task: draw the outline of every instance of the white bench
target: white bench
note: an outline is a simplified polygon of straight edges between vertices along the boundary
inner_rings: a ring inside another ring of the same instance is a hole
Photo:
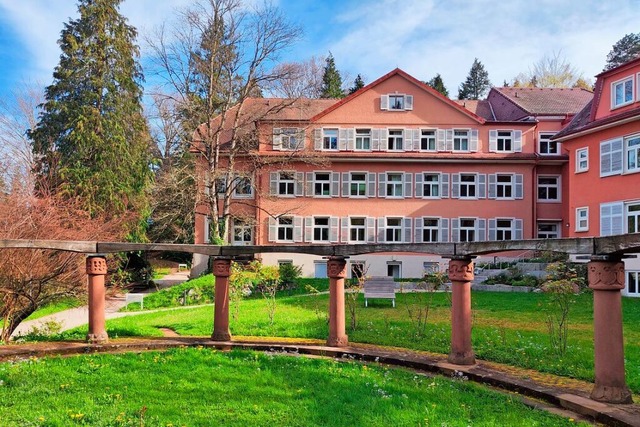
[[[365,307],[368,307],[368,299],[392,299],[392,306],[395,307],[395,289],[396,285],[393,277],[372,277],[367,279],[363,286],[365,302]]]
[[[125,301],[126,305],[137,302],[141,304],[140,305],[141,310],[144,310],[143,306],[145,294],[137,293],[127,293],[126,296]]]

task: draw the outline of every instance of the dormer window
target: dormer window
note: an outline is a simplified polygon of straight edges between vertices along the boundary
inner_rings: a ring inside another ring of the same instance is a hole
[[[381,95],[381,102],[380,106],[381,110],[394,111],[404,111],[413,109],[413,96],[411,95],[402,94],[394,93],[395,94]]]
[[[615,108],[623,106],[629,104],[633,102],[634,94],[634,81],[633,76],[631,76],[622,80],[612,83],[611,108]]]

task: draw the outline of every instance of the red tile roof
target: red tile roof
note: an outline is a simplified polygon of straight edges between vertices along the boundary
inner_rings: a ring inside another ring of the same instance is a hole
[[[593,98],[593,93],[585,89],[563,88],[529,88],[495,87],[491,91],[503,96],[511,105],[498,105],[499,103],[495,97],[489,96],[496,116],[496,120],[518,120],[530,115],[574,115],[581,111],[584,106]]]
[[[488,100],[455,100],[455,102],[473,113],[489,121],[497,120],[496,119],[493,113],[492,108]]]

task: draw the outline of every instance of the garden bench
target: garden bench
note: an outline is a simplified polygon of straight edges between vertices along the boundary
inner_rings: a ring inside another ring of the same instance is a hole
[[[364,289],[365,307],[368,307],[368,299],[392,299],[392,306],[395,307],[395,292],[396,284],[393,277],[371,277],[365,281],[363,288]]]

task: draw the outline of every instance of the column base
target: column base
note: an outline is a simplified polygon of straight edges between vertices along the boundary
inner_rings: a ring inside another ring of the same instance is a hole
[[[460,365],[474,365],[476,362],[474,353],[472,351],[468,352],[461,353],[451,352],[448,356],[448,362],[453,364]]]
[[[348,346],[348,336],[346,335],[342,335],[344,336],[334,337],[330,336],[327,341],[327,345],[329,346],[336,347],[344,347]]]
[[[632,395],[629,389],[625,386],[621,387],[598,385],[596,384],[594,388],[591,393],[590,398],[597,401],[609,403],[625,404],[629,404],[633,403]]]
[[[86,339],[88,343],[93,344],[104,344],[108,342],[108,335],[105,331],[101,333],[95,334],[87,334],[87,335]]]
[[[231,341],[232,335],[228,332],[218,332],[214,331],[211,338],[214,341]]]

